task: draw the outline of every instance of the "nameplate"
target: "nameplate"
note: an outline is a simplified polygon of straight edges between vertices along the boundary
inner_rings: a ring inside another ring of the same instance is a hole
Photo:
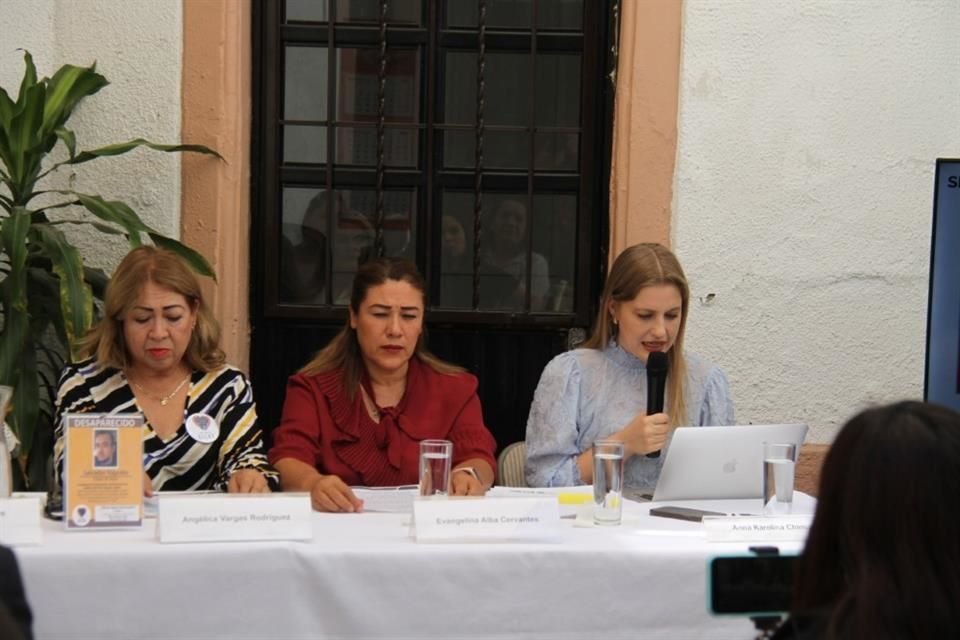
[[[41,500],[37,497],[14,497],[0,499],[0,543],[11,545],[38,545],[42,543],[41,517],[42,507]]]
[[[414,518],[417,542],[463,542],[552,541],[559,537],[559,505],[556,496],[507,498],[481,497],[417,498],[414,502]]]
[[[158,535],[161,543],[281,540],[308,540],[313,538],[311,501],[308,493],[243,494],[222,494],[194,494],[160,495],[158,503]]]
[[[735,516],[717,517],[709,516],[702,518],[707,540],[713,542],[746,541],[805,541],[813,518],[812,514],[800,514],[798,515],[763,516]]]

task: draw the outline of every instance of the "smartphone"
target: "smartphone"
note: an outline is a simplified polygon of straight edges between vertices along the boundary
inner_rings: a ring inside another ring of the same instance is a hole
[[[708,568],[708,603],[710,611],[715,614],[724,614],[758,616],[774,616],[787,613],[790,608],[796,563],[799,555],[748,555],[716,557],[710,560]]]
[[[684,507],[670,506],[653,507],[650,511],[650,515],[685,520],[690,521],[701,522],[704,516],[726,516],[726,513],[717,512]]]

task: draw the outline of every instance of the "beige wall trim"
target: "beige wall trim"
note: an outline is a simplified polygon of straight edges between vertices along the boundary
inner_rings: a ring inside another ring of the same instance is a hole
[[[610,205],[610,252],[611,260],[625,248],[635,243],[652,241],[670,245],[672,200],[677,143],[677,123],[681,48],[682,0],[642,1],[621,1],[620,38],[615,103]]]
[[[182,162],[181,239],[202,253],[215,267],[219,286],[205,285],[205,291],[223,328],[223,347],[231,363],[246,370],[249,363],[249,271],[251,76],[251,0],[183,0],[183,67],[182,140],[211,146],[224,156],[225,163],[194,154],[184,154]]]

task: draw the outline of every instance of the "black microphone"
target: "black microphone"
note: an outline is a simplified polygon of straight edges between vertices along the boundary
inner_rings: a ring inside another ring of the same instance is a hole
[[[668,357],[666,353],[661,351],[650,352],[646,365],[647,375],[647,416],[663,412],[664,404],[665,385],[668,371]],[[659,458],[661,454],[660,449],[646,454],[647,458]]]

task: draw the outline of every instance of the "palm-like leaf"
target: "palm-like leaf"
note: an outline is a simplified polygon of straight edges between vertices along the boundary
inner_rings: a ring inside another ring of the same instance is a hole
[[[38,188],[39,183],[58,168],[125,154],[139,148],[165,152],[197,152],[223,159],[216,151],[197,144],[160,144],[139,138],[86,151],[78,149],[76,133],[66,125],[77,105],[109,84],[92,66],[64,65],[49,78],[39,78],[31,54],[24,52],[25,69],[15,101],[0,86],[0,187],[6,187],[7,193],[0,193],[0,383],[14,387],[13,408],[9,421],[21,441],[20,462],[24,480],[42,489],[44,464],[52,445],[53,394],[60,367],[94,319],[95,299],[103,296],[107,278],[103,272],[85,266],[82,255],[63,232],[63,225],[90,225],[107,237],[122,235],[132,248],[147,241],[179,253],[199,274],[214,276],[213,268],[199,253],[151,228],[125,202],[71,190],[52,192]],[[31,200],[44,193],[60,193],[67,200],[30,209]],[[87,211],[88,217],[50,219],[47,213],[68,208]],[[49,154],[60,143],[67,150],[67,160],[51,164]],[[33,446],[41,447],[38,458]]]

